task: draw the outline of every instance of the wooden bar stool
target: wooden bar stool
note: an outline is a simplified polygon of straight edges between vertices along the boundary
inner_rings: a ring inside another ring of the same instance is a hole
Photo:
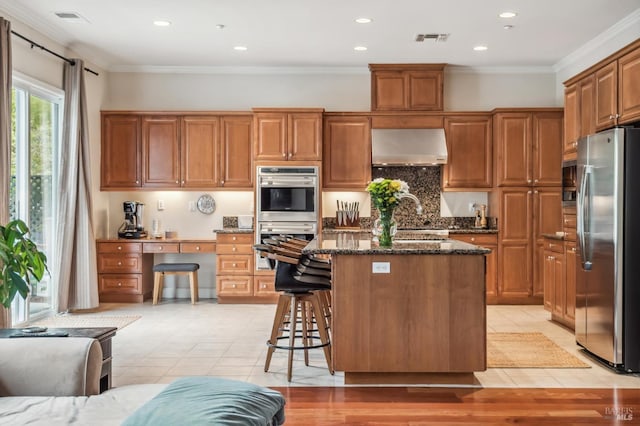
[[[191,300],[192,304],[195,304],[198,299],[198,276],[197,271],[199,268],[199,264],[195,263],[161,263],[153,266],[154,278],[153,301],[153,305],[156,305],[161,298],[164,281],[164,276],[168,274],[173,275],[188,275],[189,277]]]

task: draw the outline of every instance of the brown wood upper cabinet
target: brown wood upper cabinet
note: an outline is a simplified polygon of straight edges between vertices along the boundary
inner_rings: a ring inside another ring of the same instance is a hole
[[[323,145],[323,188],[335,190],[364,190],[371,179],[371,125],[369,116],[325,116],[324,120]]]
[[[129,114],[107,114],[101,113],[102,124],[101,167],[101,189],[107,189],[136,188],[142,185],[141,169],[141,134],[140,117]]]
[[[492,185],[492,127],[490,114],[483,116],[447,116],[444,120],[444,124],[448,154],[447,164],[443,165],[442,182],[443,191],[482,190],[487,191]]]
[[[443,85],[445,64],[368,64],[371,72],[371,111],[403,110],[426,111],[443,111]]]
[[[131,113],[102,113],[102,138],[101,189],[144,189],[177,188],[208,189],[216,188],[235,189],[249,189],[253,187],[252,158],[252,129],[253,119],[251,115],[170,115]]]
[[[640,43],[639,46],[595,71],[596,115],[596,127],[598,131],[612,127],[619,124],[626,124],[640,119],[640,80]]]
[[[577,142],[579,138],[592,134],[596,132],[595,121],[595,106],[594,102],[595,90],[595,77],[593,73],[586,77],[570,85],[565,88],[564,135],[563,160],[568,160],[575,159],[577,154]]]
[[[563,114],[562,109],[546,109],[542,111],[530,111],[524,110],[512,111],[502,110],[495,113],[493,127],[495,134],[496,164],[496,186],[561,186],[561,167],[563,147]]]
[[[299,161],[320,161],[322,157],[322,117],[323,109],[278,109],[254,108],[255,139],[254,146],[254,159],[280,161],[286,160]]]

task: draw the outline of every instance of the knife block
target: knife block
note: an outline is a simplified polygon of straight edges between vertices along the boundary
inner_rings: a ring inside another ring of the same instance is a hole
[[[359,212],[355,211],[338,210],[336,213],[336,229],[360,229]],[[352,216],[348,215],[352,213]]]

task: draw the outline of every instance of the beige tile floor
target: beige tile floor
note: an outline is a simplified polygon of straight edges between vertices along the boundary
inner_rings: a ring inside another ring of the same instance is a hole
[[[137,383],[167,383],[178,377],[196,375],[210,375],[243,380],[266,386],[344,386],[344,375],[338,371],[334,376],[329,374],[321,350],[312,350],[310,366],[305,366],[301,358],[294,360],[293,380],[289,384],[286,379],[286,351],[275,351],[269,373],[263,371],[267,338],[270,332],[275,305],[218,305],[212,300],[202,300],[196,305],[191,305],[187,300],[167,301],[153,307],[148,301],[143,304],[102,304],[100,310],[112,315],[140,314],[141,318],[118,332],[113,341],[113,386]],[[475,374],[481,387],[578,387],[583,388],[640,387],[640,375],[625,375],[617,374],[595,363],[581,353],[570,331],[550,321],[549,314],[540,306],[489,306],[487,312],[488,330],[497,332],[540,331],[561,346],[589,364],[593,368],[573,369],[491,369]]]

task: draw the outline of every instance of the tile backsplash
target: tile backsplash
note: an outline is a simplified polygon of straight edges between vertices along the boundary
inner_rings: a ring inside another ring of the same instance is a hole
[[[381,177],[404,180],[408,183],[410,192],[419,199],[423,207],[423,214],[417,215],[415,203],[409,199],[403,199],[394,212],[394,217],[398,223],[399,228],[446,228],[451,227],[470,228],[474,226],[475,219],[472,212],[465,211],[461,214],[459,205],[456,213],[451,213],[448,205],[444,210],[441,205],[442,199],[447,197],[447,193],[441,197],[441,166],[432,166],[424,167],[409,166],[405,167],[372,167],[372,179]],[[361,227],[365,229],[370,228],[371,224],[378,216],[377,210],[371,205],[371,216],[370,220],[361,216]],[[486,193],[469,194],[474,201],[486,202]],[[323,221],[323,226],[328,228],[335,227],[335,218],[325,217]],[[490,228],[494,221],[489,216],[488,221]],[[449,212],[450,217],[445,217],[442,212]],[[465,204],[459,200],[459,196],[454,202]]]

